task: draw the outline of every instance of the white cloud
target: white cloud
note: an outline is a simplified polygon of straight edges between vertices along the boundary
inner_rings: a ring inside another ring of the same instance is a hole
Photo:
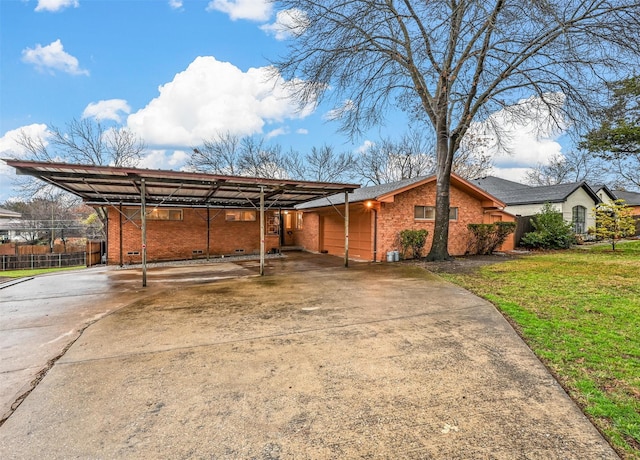
[[[330,110],[324,114],[323,119],[329,121],[335,121],[341,119],[348,112],[354,109],[355,105],[352,100],[345,100],[342,106]]]
[[[80,5],[78,0],[38,0],[38,3],[35,9],[36,12],[42,11],[57,12],[68,7],[72,7],[76,8]]]
[[[284,135],[289,133],[289,130],[285,127],[280,127],[273,130],[272,130],[265,135],[265,139],[268,140],[279,136]]]
[[[132,111],[126,100],[120,99],[111,99],[109,100],[103,100],[96,102],[89,103],[82,113],[82,118],[93,118],[99,121],[104,120],[112,120],[120,123],[122,120],[122,113],[128,114]]]
[[[271,17],[272,11],[272,4],[270,0],[211,0],[206,7],[207,11],[219,11],[228,14],[232,20],[243,19],[258,21],[266,21]]]
[[[188,152],[181,150],[176,150],[172,151],[161,149],[151,150],[145,152],[145,156],[141,159],[137,167],[150,169],[173,170],[178,170],[182,168],[188,158]]]
[[[183,7],[183,1],[181,0],[169,0],[169,6],[173,9],[179,9]]]
[[[16,141],[22,132],[33,138],[41,138],[44,145],[46,146],[49,132],[46,124],[32,124],[13,130],[6,132],[0,139],[0,158],[6,158],[21,159],[25,157],[28,152]],[[12,189],[12,180],[15,176],[15,169],[0,161],[0,202],[5,200],[16,193]]]
[[[304,128],[300,128],[296,130],[296,132],[297,134],[306,135],[309,133],[308,129]]]
[[[304,11],[297,9],[290,9],[280,11],[277,13],[275,22],[271,24],[266,24],[260,27],[264,31],[268,34],[273,35],[277,40],[281,41],[293,37],[301,35],[305,31],[309,24],[309,19]]]
[[[527,174],[531,169],[526,167],[523,168],[493,167],[491,171],[491,175],[508,180],[515,182],[526,184],[527,180]]]
[[[189,153],[185,151],[181,150],[175,150],[168,160],[168,164],[173,168],[178,167],[182,167],[186,161],[189,157]]]
[[[487,152],[492,155],[496,173],[505,174],[498,176],[512,180],[517,180],[508,176],[523,177],[523,171],[540,164],[547,164],[550,159],[561,152],[562,145],[557,141],[562,134],[564,127],[558,125],[557,121],[561,118],[559,109],[564,101],[564,97],[559,94],[550,96],[551,100],[555,99],[556,109],[551,111],[537,96],[522,100],[512,107],[501,110],[493,114],[484,123],[476,123],[469,131],[469,135],[481,137],[487,141]]]
[[[33,64],[38,70],[43,71],[47,70],[53,74],[55,70],[75,75],[89,75],[89,71],[80,68],[78,59],[71,55],[65,52],[60,39],[59,39],[43,47],[38,43],[34,49],[28,48],[22,51],[22,61],[29,64]]]
[[[375,144],[374,142],[369,140],[365,140],[362,145],[361,145],[355,149],[356,152],[362,154],[366,153],[369,149],[376,145]]]
[[[172,81],[159,87],[160,94],[144,108],[128,117],[128,126],[150,145],[185,146],[201,144],[202,140],[226,132],[241,136],[261,133],[264,126],[269,123],[281,122],[286,119],[303,118],[311,114],[315,107],[309,106],[300,112],[290,97],[293,83],[284,81],[281,77],[269,79],[272,68],[252,68],[245,72],[226,62],[220,62],[212,57],[197,57],[186,70],[177,74]]]
[[[11,158],[24,158],[27,152],[17,141],[17,140],[23,132],[29,137],[33,139],[40,138],[45,146],[47,145],[47,140],[50,134],[46,124],[32,124],[12,130],[6,132],[0,139],[0,157]]]

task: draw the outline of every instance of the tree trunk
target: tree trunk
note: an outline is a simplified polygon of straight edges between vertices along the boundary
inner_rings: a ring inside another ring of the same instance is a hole
[[[452,161],[449,160],[452,155],[450,151],[450,141],[446,133],[440,133],[438,136],[437,147],[436,188],[436,203],[434,228],[432,245],[429,253],[426,258],[429,261],[451,260],[451,257],[448,252],[449,219],[450,197],[450,184]]]

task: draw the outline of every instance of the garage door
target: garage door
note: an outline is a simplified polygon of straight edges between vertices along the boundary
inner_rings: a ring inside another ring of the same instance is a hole
[[[349,239],[349,257],[364,260],[373,260],[372,229],[372,221],[371,212],[365,211],[350,212]],[[334,212],[322,216],[321,233],[321,249],[331,254],[340,256],[344,256],[344,221],[343,217]]]

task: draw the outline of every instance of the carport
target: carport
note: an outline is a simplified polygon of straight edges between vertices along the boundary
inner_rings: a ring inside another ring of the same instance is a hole
[[[219,175],[190,172],[44,162],[3,159],[4,162],[16,169],[17,174],[33,176],[79,197],[88,205],[98,208],[110,207],[122,214],[122,206],[134,206],[140,208],[141,229],[142,285],[146,287],[147,243],[147,223],[148,207],[181,207],[210,209],[245,208],[259,211],[260,235],[260,274],[264,276],[265,244],[265,211],[273,207],[292,209],[298,204],[343,192],[347,204],[349,200],[349,194],[360,185],[323,182],[316,182]],[[344,217],[344,232],[345,242],[344,265],[348,267],[348,250],[349,216],[347,205]]]

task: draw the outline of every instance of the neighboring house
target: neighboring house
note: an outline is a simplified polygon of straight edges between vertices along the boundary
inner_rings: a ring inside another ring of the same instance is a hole
[[[615,195],[616,199],[620,199],[624,200],[626,205],[632,208],[632,213],[636,221],[636,235],[640,235],[640,192],[633,192],[617,190],[614,190],[613,193]]]
[[[21,218],[21,214],[19,213],[2,208],[0,208],[0,243],[10,241],[16,237],[17,233],[15,229],[18,224],[19,219]]]
[[[640,217],[640,192],[634,192],[618,190],[614,190],[613,193],[616,199],[620,199],[624,200],[626,205],[633,208],[634,211],[633,214]]]
[[[593,214],[593,208],[602,201],[599,197],[585,181],[574,183],[545,186],[530,186],[492,176],[488,176],[483,178],[471,180],[476,186],[506,203],[505,211],[518,216],[531,216],[540,212],[545,203],[550,203],[557,211],[561,212],[565,221],[571,223],[576,234],[585,235],[590,227],[595,226],[595,218]]]
[[[400,231],[407,229],[426,229],[429,233],[425,251],[431,246],[435,218],[436,176],[429,176],[402,180],[397,182],[357,189],[349,195],[349,257],[365,261],[384,261],[388,252],[399,250],[398,237]],[[467,225],[473,223],[491,223],[499,221],[515,221],[515,217],[504,211],[505,203],[453,173],[451,177],[450,201],[449,254],[462,255],[467,252],[470,239]],[[344,232],[345,198],[343,193],[298,205],[295,209],[303,211],[304,230],[299,236],[297,243],[306,250],[314,252],[324,252],[335,255],[344,255]],[[502,250],[513,250],[513,237],[503,244]]]
[[[611,203],[617,199],[615,193],[604,184],[590,184],[591,189],[595,191],[596,195],[598,196],[602,203]]]

